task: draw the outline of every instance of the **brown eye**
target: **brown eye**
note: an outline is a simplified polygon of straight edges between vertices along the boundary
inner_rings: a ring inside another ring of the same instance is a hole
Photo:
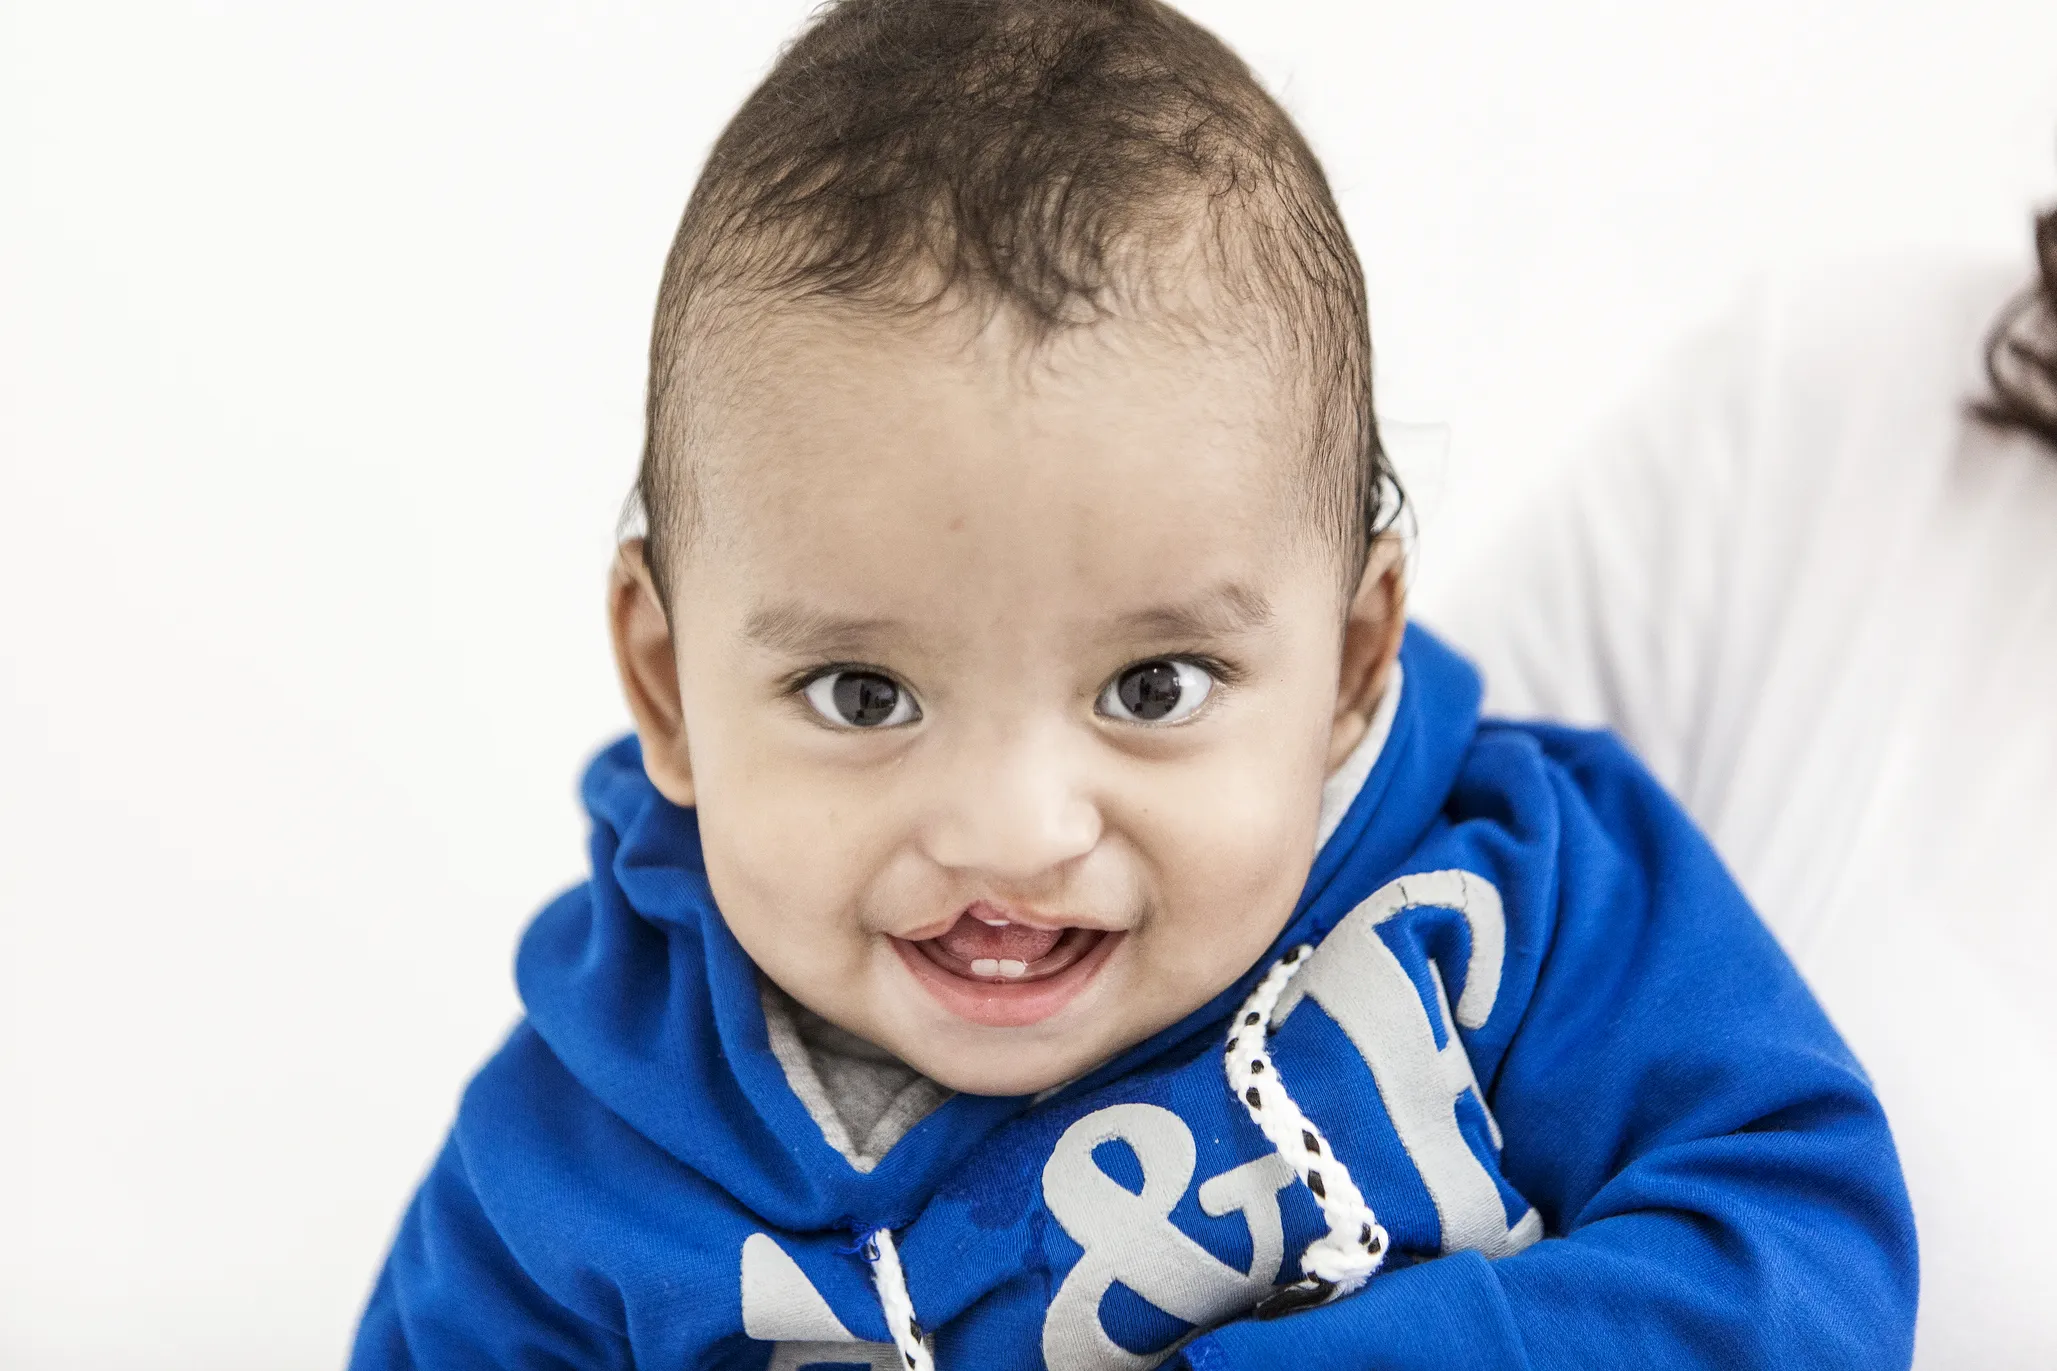
[[[896,682],[881,673],[851,669],[824,673],[808,683],[803,692],[811,706],[827,721],[851,728],[874,729],[910,722],[919,717],[911,695]]]
[[[1124,668],[1104,689],[1097,706],[1102,714],[1127,721],[1154,724],[1173,724],[1191,716],[1209,696],[1215,680],[1206,670],[1191,662],[1172,659],[1155,659]]]

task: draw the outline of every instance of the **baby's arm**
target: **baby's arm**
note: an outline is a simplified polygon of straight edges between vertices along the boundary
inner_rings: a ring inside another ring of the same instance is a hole
[[[1185,1353],[1194,1371],[1276,1367],[1405,1368],[1906,1367],[1910,1359],[1917,1280],[1914,1228],[1887,1122],[1863,1074],[1702,838],[1616,745],[1598,736],[1539,730],[1559,776],[1563,878],[1547,949],[1520,1027],[1485,1084],[1505,1136],[1504,1172],[1557,1234],[1500,1261],[1462,1253],[1377,1277],[1353,1298],[1273,1322],[1241,1321],[1198,1339]]]
[[[574,1312],[538,1286],[510,1252],[493,1225],[466,1170],[458,1135],[455,1131],[410,1206],[360,1324],[350,1363],[350,1371],[441,1371],[445,1368],[520,1368],[524,1371],[627,1371],[634,1364],[625,1339]]]

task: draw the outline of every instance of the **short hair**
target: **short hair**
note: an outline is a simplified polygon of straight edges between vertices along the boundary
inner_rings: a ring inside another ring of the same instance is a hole
[[[690,395],[700,347],[737,301],[831,301],[888,314],[918,312],[947,298],[1010,311],[1036,337],[1110,316],[1142,297],[1161,258],[1195,244],[1230,298],[1269,310],[1266,334],[1298,363],[1312,409],[1308,495],[1354,586],[1374,540],[1397,518],[1403,497],[1376,430],[1364,276],[1320,164],[1291,120],[1224,43],[1158,0],[832,0],[789,46],[717,140],[687,205],[667,260],[653,328],[645,446],[637,489],[648,522],[648,565],[667,606],[667,555],[691,528]]]
[[[1988,335],[1986,357],[1990,394],[1974,402],[1973,413],[1997,429],[2030,434],[2057,449],[2057,208],[2036,218],[2033,232],[2038,271],[2036,282],[2011,301]]]

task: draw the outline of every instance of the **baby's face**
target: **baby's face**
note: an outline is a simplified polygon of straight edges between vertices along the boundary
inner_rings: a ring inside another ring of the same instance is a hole
[[[1075,1077],[1203,1005],[1249,968],[1285,923],[1312,862],[1322,779],[1355,741],[1397,634],[1397,577],[1385,577],[1375,613],[1347,619],[1333,552],[1307,523],[1300,421],[1254,352],[1111,323],[1072,333],[1028,357],[1003,323],[972,338],[945,325],[891,327],[811,312],[789,314],[754,338],[705,407],[694,454],[699,524],[673,570],[671,634],[632,575],[617,580],[615,629],[653,780],[674,800],[696,805],[708,877],[727,924],[763,972],[803,1004],[953,1089],[992,1094],[1032,1093]]]

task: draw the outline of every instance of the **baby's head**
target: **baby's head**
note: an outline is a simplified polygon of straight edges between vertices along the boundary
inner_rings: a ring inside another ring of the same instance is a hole
[[[1365,733],[1402,634],[1399,560],[1384,530],[1397,497],[1374,432],[1363,279],[1319,166],[1286,116],[1217,40],[1152,0],[846,0],[818,17],[738,114],[713,151],[673,245],[657,309],[642,490],[650,533],[622,550],[611,597],[617,654],[653,784],[676,804],[697,806],[708,879],[734,936],[768,977],[809,1008],[957,1090],[1028,1094],[1076,1076],[1188,1014],[1248,971],[1283,927],[1312,864],[1322,781]]]

